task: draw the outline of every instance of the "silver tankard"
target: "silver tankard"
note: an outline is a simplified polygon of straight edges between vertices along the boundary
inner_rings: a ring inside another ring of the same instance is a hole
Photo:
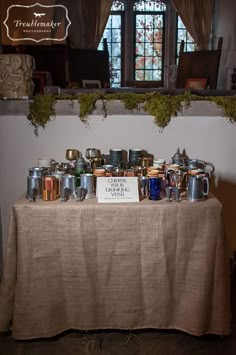
[[[68,174],[66,174],[61,177],[60,186],[60,196],[62,201],[66,201],[70,198],[74,199],[77,197],[76,192],[76,176]]]
[[[96,197],[95,190],[94,175],[92,174],[86,173],[88,174],[81,174],[80,177],[80,186],[84,188],[86,192],[86,194],[85,199],[89,199],[94,198]]]
[[[188,177],[188,181],[187,198],[190,201],[199,201],[203,200],[208,196],[209,192],[209,180],[206,176],[202,174],[203,175],[193,175]]]

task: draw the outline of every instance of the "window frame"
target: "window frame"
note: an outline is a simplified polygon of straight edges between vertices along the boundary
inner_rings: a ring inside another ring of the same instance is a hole
[[[177,41],[178,37],[178,21],[177,17],[178,15],[172,5],[170,0],[160,0],[165,5],[166,9],[164,10],[157,10],[153,11],[149,10],[136,10],[134,7],[138,0],[118,0],[123,5],[123,9],[115,10],[111,10],[111,15],[115,15],[117,14],[121,16],[121,52],[120,56],[121,64],[120,87],[124,86],[126,82],[134,80],[136,71],[135,64],[136,55],[135,51],[136,35],[136,14],[144,13],[145,14],[159,14],[163,14],[163,37],[162,60],[161,78],[164,87],[168,87],[169,83],[168,75],[171,67],[176,66],[178,54],[177,51],[178,45]]]

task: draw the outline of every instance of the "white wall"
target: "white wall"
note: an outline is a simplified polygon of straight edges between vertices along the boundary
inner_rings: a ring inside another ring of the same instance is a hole
[[[108,154],[110,148],[120,147],[128,151],[129,148],[139,147],[146,150],[155,156],[170,160],[178,147],[185,148],[189,158],[198,158],[212,163],[215,167],[215,175],[211,182],[211,190],[223,203],[229,251],[236,249],[236,214],[232,204],[236,199],[236,161],[235,157],[236,149],[236,124],[231,124],[223,117],[181,117],[173,118],[170,124],[161,133],[153,121],[153,117],[145,115],[111,115],[106,118],[99,116],[90,116],[89,127],[82,123],[77,116],[59,116],[47,126],[45,130],[40,130],[39,137],[35,137],[33,130],[24,116],[0,116],[0,160],[1,164],[0,177],[0,201],[2,210],[3,240],[5,246],[7,235],[6,233],[10,208],[26,189],[26,179],[29,168],[35,166],[39,157],[51,157],[59,161],[65,161],[65,151],[69,148],[75,148],[84,153],[86,148],[91,147],[99,148],[103,154]]]

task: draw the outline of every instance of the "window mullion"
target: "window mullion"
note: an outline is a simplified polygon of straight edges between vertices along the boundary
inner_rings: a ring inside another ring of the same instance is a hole
[[[126,8],[124,16],[124,48],[123,46],[124,54],[124,67],[123,65],[124,72],[123,70],[124,75],[123,78],[125,83],[126,81],[133,80],[134,57],[134,46],[132,45],[134,42],[134,37],[135,33],[134,28],[134,17],[132,0],[130,3],[129,0],[126,4]]]

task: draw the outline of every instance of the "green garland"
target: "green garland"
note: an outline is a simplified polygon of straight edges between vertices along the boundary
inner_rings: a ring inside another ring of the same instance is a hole
[[[78,100],[80,107],[79,116],[82,122],[87,122],[89,116],[95,108],[97,100],[101,100],[103,104],[103,108],[104,116],[107,116],[107,112],[106,103],[115,100],[119,100],[123,102],[126,109],[131,110],[140,109],[141,103],[144,110],[154,117],[154,121],[157,126],[162,129],[168,125],[172,117],[176,116],[185,107],[190,106],[192,101],[210,101],[216,103],[216,105],[222,108],[223,115],[231,122],[236,122],[236,96],[200,96],[191,94],[188,90],[184,94],[176,95],[165,95],[153,92],[144,94],[134,93],[117,93],[105,94],[97,92],[87,94],[83,93],[76,95],[38,95],[33,97],[29,107],[29,114],[27,117],[32,125],[34,126],[35,134],[38,135],[38,128],[40,127],[44,128],[49,121],[56,116],[55,109],[56,100]]]
[[[57,100],[55,96],[51,95],[37,95],[36,97],[35,95],[29,105],[29,113],[27,117],[30,122],[33,126],[35,135],[38,136],[38,128],[40,127],[45,128],[46,124],[53,118],[56,116],[55,107],[56,102]]]

